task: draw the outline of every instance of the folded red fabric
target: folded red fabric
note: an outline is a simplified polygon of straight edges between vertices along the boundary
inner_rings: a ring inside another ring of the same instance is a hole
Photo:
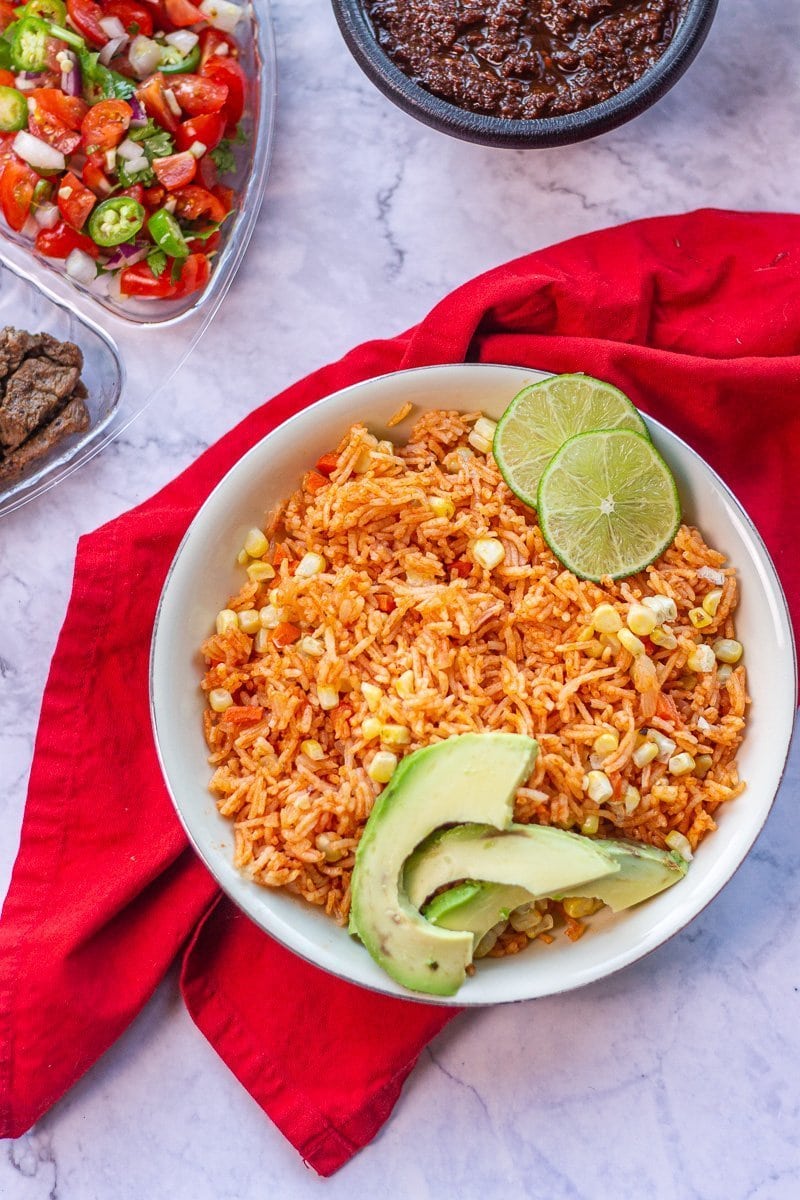
[[[80,541],[72,597],[45,691],[18,857],[0,923],[0,1137],[21,1134],[87,1070],[138,1013],[177,954],[183,954],[182,992],[192,1017],[239,1079],[306,1160],[321,1174],[331,1174],[369,1141],[387,1117],[423,1046],[457,1010],[383,998],[327,976],[275,944],[229,904],[187,845],[162,783],[151,736],[147,693],[148,647],[156,606],[168,565],[192,517],[213,486],[247,449],[286,417],[339,387],[395,369],[467,359],[591,373],[619,384],[642,409],[664,421],[706,457],[742,498],[767,542],[787,589],[796,628],[800,625],[800,560],[793,543],[800,516],[796,471],[800,455],[800,217],[705,211],[638,223],[581,237],[491,271],[448,296],[417,328],[392,340],[365,344],[262,406],[151,500]]]

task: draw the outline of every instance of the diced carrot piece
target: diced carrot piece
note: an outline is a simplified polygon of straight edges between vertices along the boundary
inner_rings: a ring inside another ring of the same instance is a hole
[[[449,569],[450,573],[462,578],[467,578],[470,574],[472,569],[472,565],[469,561],[463,560],[457,560],[450,564]]]
[[[656,715],[661,719],[675,722],[679,725],[683,724],[680,714],[671,696],[659,692],[656,702]]]
[[[329,477],[338,466],[338,456],[333,453],[328,453],[321,456],[316,465],[316,470],[324,476]]]
[[[287,548],[282,544],[278,543],[275,547],[272,558],[273,566],[279,566],[282,562],[290,559],[291,555]]]
[[[383,594],[378,594],[376,602],[379,610],[388,614],[395,610],[396,606],[396,602],[391,596]]]
[[[566,936],[574,942],[580,939],[585,932],[586,928],[585,924],[572,918],[568,918],[566,925]]]
[[[284,647],[292,644],[298,641],[301,635],[301,631],[299,627],[289,622],[283,622],[276,627],[272,634],[272,640],[275,645],[279,647]]]
[[[306,473],[303,483],[304,489],[314,495],[323,488],[328,485],[329,481],[325,476],[314,470]]]
[[[262,720],[264,711],[263,706],[236,706],[234,705],[225,710],[221,717],[221,723],[242,724],[253,723]]]
[[[553,936],[547,933],[543,933],[538,935],[538,939],[548,945],[553,943],[554,939]]]

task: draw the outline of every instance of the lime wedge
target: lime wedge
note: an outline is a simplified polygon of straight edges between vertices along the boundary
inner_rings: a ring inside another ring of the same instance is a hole
[[[624,393],[607,383],[582,374],[557,375],[525,388],[513,399],[498,423],[493,442],[493,454],[506,484],[523,503],[535,508],[539,481],[547,463],[568,438],[585,431],[603,429],[630,429],[647,437],[647,429],[638,411]]]
[[[604,576],[622,578],[639,572],[656,559],[674,539],[682,516],[675,481],[666,463],[648,438],[628,430],[600,430],[580,434],[567,440],[544,470],[538,489],[538,517],[544,537],[557,558],[577,576],[597,582]]]

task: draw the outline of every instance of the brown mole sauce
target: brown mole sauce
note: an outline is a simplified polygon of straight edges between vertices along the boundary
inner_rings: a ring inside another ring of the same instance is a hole
[[[516,120],[553,116],[588,108],[632,85],[664,52],[674,35],[689,0],[519,0],[363,0],[379,45],[403,72],[431,92],[463,108],[480,113]]]

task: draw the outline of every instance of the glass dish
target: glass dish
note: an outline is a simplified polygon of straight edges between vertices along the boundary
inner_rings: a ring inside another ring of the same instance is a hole
[[[4,323],[34,332],[44,329],[79,344],[87,360],[84,379],[91,391],[89,372],[90,345],[93,365],[100,370],[100,358],[95,356],[96,338],[109,351],[100,375],[93,375],[93,385],[101,390],[88,400],[92,423],[87,433],[65,440],[11,484],[0,486],[0,515],[17,508],[70,474],[119,434],[169,382],[203,334],[227,292],[255,228],[266,183],[272,148],[276,94],[275,50],[269,0],[255,0],[247,6],[252,38],[242,37],[242,62],[252,82],[243,124],[251,154],[243,158],[233,179],[240,206],[226,233],[207,288],[202,293],[172,302],[163,300],[119,302],[67,277],[60,262],[34,254],[30,240],[0,224],[0,305]]]

